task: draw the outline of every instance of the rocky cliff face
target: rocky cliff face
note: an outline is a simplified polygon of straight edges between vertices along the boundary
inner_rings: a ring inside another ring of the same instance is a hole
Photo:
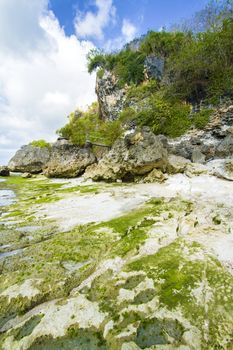
[[[154,79],[161,80],[163,76],[164,72],[164,66],[165,62],[164,59],[157,57],[153,55],[150,55],[146,57],[145,62],[145,75],[147,79]]]
[[[122,112],[126,99],[127,87],[121,88],[119,86],[117,77],[111,72],[105,71],[102,77],[97,76],[96,83],[96,92],[98,100],[100,113],[101,118],[105,120],[114,120],[118,118],[120,112]],[[155,79],[157,80],[161,80],[163,76],[164,72],[164,60],[152,55],[145,58],[145,68],[144,72],[145,76],[145,80]]]
[[[100,112],[100,117],[105,120],[116,120],[123,108],[126,96],[126,89],[122,88],[119,88],[117,79],[115,75],[111,72],[105,71],[103,77],[97,77],[96,84],[96,92],[98,99],[99,106]]]
[[[194,162],[204,163],[203,162],[216,158],[223,158],[232,157],[233,153],[233,105],[231,104],[219,109],[213,114],[210,121],[203,130],[199,130],[195,129],[190,131],[181,137],[173,140],[168,140],[168,152],[190,159]]]

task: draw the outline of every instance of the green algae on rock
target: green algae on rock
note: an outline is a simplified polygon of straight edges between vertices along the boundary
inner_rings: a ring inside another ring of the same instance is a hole
[[[137,207],[103,222],[90,222],[62,231],[57,220],[48,219],[46,215],[38,217],[38,213],[46,205],[53,205],[66,198],[80,200],[89,195],[99,199],[98,194],[110,191],[121,200],[125,196],[132,196],[132,188],[124,184],[111,185],[66,183],[62,181],[56,183],[41,177],[34,179],[22,179],[18,177],[11,177],[3,185],[17,193],[17,201],[7,208],[3,208],[2,225],[0,226],[1,250],[22,249],[18,255],[9,256],[1,260],[0,293],[1,323],[0,348],[4,350],[33,349],[108,349],[113,350],[142,349],[201,350],[217,349],[230,350],[233,339],[233,279],[230,266],[217,252],[216,242],[230,238],[230,229],[232,221],[232,204],[215,203],[208,198],[195,196],[184,199],[183,193],[165,197],[144,197]],[[141,189],[140,185],[133,185],[136,192]],[[165,185],[158,185],[162,190],[165,195]]]

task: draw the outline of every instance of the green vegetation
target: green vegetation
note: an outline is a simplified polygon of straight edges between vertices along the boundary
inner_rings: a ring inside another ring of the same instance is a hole
[[[34,147],[46,148],[50,148],[51,146],[48,142],[42,139],[40,140],[35,140],[30,143],[30,145],[32,145]]]
[[[93,142],[100,142],[106,145],[110,145],[121,135],[122,129],[121,124],[119,120],[113,121],[107,121],[105,122],[99,118],[98,111],[98,105],[94,102],[90,107],[87,112],[71,113],[69,117],[69,122],[63,127],[57,131],[58,134],[68,139],[72,142],[81,146],[84,146],[87,140]]]
[[[231,350],[232,338],[232,308],[233,302],[232,277],[207,248],[193,240],[196,236],[192,227],[190,234],[173,236],[173,232],[181,217],[193,221],[197,204],[179,198],[153,198],[137,208],[119,217],[100,223],[92,223],[75,227],[69,231],[64,232],[46,218],[36,218],[38,206],[35,200],[52,196],[56,190],[55,200],[72,192],[96,192],[105,186],[108,190],[115,187],[108,185],[87,185],[81,191],[81,186],[68,187],[61,183],[57,184],[42,177],[27,179],[13,176],[6,180],[7,188],[17,191],[18,202],[11,205],[4,211],[12,213],[11,217],[3,216],[3,221],[12,220],[12,225],[1,229],[1,244],[16,244],[24,248],[19,254],[7,258],[5,262],[0,262],[0,293],[13,286],[17,292],[11,300],[7,294],[0,297],[1,314],[0,327],[18,315],[17,325],[0,335],[0,347],[7,342],[19,347],[25,342],[30,342],[29,349],[72,349],[77,347],[81,349],[120,349],[126,340],[120,334],[127,334],[127,342],[134,342],[142,348],[159,345],[189,346],[194,339],[197,343],[196,349],[217,349],[225,341],[227,349]],[[99,326],[82,327],[76,317],[83,306],[73,308],[72,303],[76,298],[84,299],[98,307],[104,318]],[[40,332],[45,318],[49,329],[62,314],[65,326],[64,332],[55,336]],[[212,218],[214,225],[203,235],[213,234],[215,229],[219,232],[227,233],[223,215],[216,213]],[[37,290],[36,294],[24,296],[19,293],[22,285],[30,291],[30,285]],[[29,223],[38,227],[29,232],[16,231]],[[206,337],[205,325],[208,321],[208,337]],[[20,214],[21,223],[14,224]],[[67,306],[66,313],[62,311],[62,306]],[[111,327],[103,334],[107,324]],[[185,336],[189,331],[191,341]],[[156,244],[152,245],[148,239]],[[135,331],[129,332],[133,327]]]
[[[193,122],[196,128],[201,129],[202,129],[206,126],[209,121],[210,116],[213,111],[210,109],[205,109],[193,115]]]
[[[94,70],[99,69],[98,77],[101,78],[104,70],[113,71],[119,78],[118,86],[123,86],[126,84],[137,84],[141,83],[144,79],[144,69],[145,53],[137,51],[136,52],[129,49],[127,49],[115,54],[105,54],[97,50],[93,50],[89,53],[88,58],[88,69],[89,73],[93,72]]]
[[[120,117],[124,122],[131,120],[136,121],[137,125],[142,126],[146,125],[151,127],[152,131],[156,134],[163,134],[167,136],[173,137],[177,137],[181,135],[191,126],[192,122],[189,117],[190,111],[190,105],[181,102],[177,102],[173,103],[168,100],[164,99],[162,95],[158,92],[151,95],[144,101],[141,102],[141,108],[137,111],[132,108],[128,108],[123,111]]]
[[[111,122],[101,120],[97,104],[92,105],[87,112],[71,113],[68,123],[57,132],[75,143],[83,146],[87,140],[100,142],[110,146],[121,134],[130,121],[134,121],[139,127],[148,126],[157,134],[163,134],[169,137],[178,137],[185,133],[192,126],[202,130],[208,122],[214,106],[218,105],[220,99],[228,99],[233,97],[233,55],[232,42],[233,32],[232,3],[226,0],[212,1],[189,21],[189,25],[181,26],[172,31],[164,30],[160,32],[149,31],[147,35],[128,44],[120,51],[112,53],[105,53],[99,50],[91,50],[88,57],[88,72],[97,71],[98,80],[104,78],[105,71],[112,72],[116,78],[116,83],[119,88],[126,88],[126,100],[123,107],[123,111],[119,114],[119,119]],[[149,62],[154,58],[159,59],[163,67],[156,72],[156,59],[151,73],[147,72]],[[202,100],[206,106],[197,113],[191,113],[191,105],[195,104],[199,105]],[[160,72],[162,68],[162,79]]]
[[[181,49],[187,39],[187,35],[185,33],[179,32],[168,32],[164,31],[160,32],[149,31],[148,33],[142,42],[140,47],[140,51],[144,52],[147,56],[152,54],[157,56],[158,57],[166,58],[172,55],[173,54],[177,54]]]

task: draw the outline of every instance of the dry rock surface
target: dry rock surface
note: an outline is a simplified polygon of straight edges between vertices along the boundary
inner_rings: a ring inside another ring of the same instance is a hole
[[[49,160],[46,164],[43,169],[43,174],[48,177],[54,177],[58,178],[63,177],[76,177],[84,172],[87,166],[91,165],[91,164],[95,163],[96,159],[94,155],[90,150],[86,148],[82,148],[76,145],[68,144],[70,143],[62,144],[59,142],[54,143],[51,149],[51,154]]]
[[[26,145],[16,152],[16,153],[13,157],[9,162],[8,167],[12,172],[19,172],[26,173],[24,172],[33,173],[40,173],[45,164],[47,163],[50,157],[50,148],[46,147],[37,147],[30,145]]]
[[[127,181],[134,180],[135,177],[145,175],[154,169],[159,169],[165,171],[167,166],[167,151],[164,147],[159,137],[155,136],[148,128],[145,128],[140,131],[133,131],[127,134],[122,138],[117,140],[109,153],[100,160],[99,163],[90,167],[86,170],[85,177],[95,180],[115,181],[118,179],[122,179]]]

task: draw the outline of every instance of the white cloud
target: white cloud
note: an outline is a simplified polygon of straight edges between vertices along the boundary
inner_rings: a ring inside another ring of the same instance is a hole
[[[127,19],[123,19],[121,30],[121,35],[117,36],[116,38],[107,40],[104,47],[106,51],[113,51],[121,49],[125,44],[133,40],[135,37],[137,33],[137,28]]]
[[[116,13],[116,9],[113,5],[113,0],[95,0],[95,4],[97,8],[97,12],[95,13],[89,11],[84,14],[78,10],[74,23],[77,36],[83,38],[90,37],[100,39],[104,39],[104,35],[103,31],[105,27],[111,23],[114,23]]]
[[[38,24],[38,18],[46,14],[47,10],[48,0],[30,0],[32,1],[24,0],[0,0],[0,44],[1,50],[10,53],[14,52],[16,55],[24,53],[28,50],[37,48],[44,43],[45,34],[42,28]]]
[[[122,33],[126,41],[130,41],[135,37],[137,30],[136,28],[129,20],[125,19],[123,21],[122,29]]]
[[[88,74],[86,67],[86,55],[93,46],[91,42],[78,40],[75,36],[67,37],[52,13],[47,11],[47,0],[0,0],[0,7],[0,164],[6,162],[6,158],[22,145],[34,139],[44,138],[50,140],[56,138],[55,131],[66,122],[66,115],[77,107],[83,107],[90,103],[96,98],[94,93],[95,77]]]

